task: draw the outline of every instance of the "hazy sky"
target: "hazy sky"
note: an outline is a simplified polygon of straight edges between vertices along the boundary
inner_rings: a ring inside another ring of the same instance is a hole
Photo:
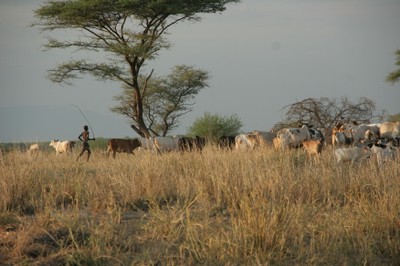
[[[222,115],[238,114],[244,124],[243,131],[257,130],[268,130],[283,117],[282,108],[290,103],[310,97],[331,97],[338,98],[346,96],[355,101],[364,96],[376,102],[378,111],[384,109],[390,114],[400,113],[400,84],[392,85],[385,82],[386,75],[395,69],[395,50],[400,48],[400,0],[249,0],[228,6],[224,13],[204,16],[201,22],[180,24],[170,30],[169,41],[173,44],[171,48],[162,52],[157,60],[149,63],[147,69],[153,68],[158,76],[168,74],[172,67],[179,64],[191,65],[210,72],[209,86],[197,96],[194,110],[181,120],[181,126],[171,134],[184,134],[195,119],[203,116],[205,112]],[[88,76],[73,82],[73,86],[61,86],[51,82],[46,78],[48,70],[74,56],[70,51],[53,50],[44,52],[41,45],[46,42],[45,36],[53,33],[42,33],[37,29],[29,26],[34,20],[32,11],[45,2],[38,0],[0,0],[0,142],[61,139],[76,139],[86,121],[72,104],[79,106],[90,122],[97,137],[115,137],[136,136],[124,117],[112,113],[109,109],[117,103],[111,99],[121,92],[120,84],[97,81]]]

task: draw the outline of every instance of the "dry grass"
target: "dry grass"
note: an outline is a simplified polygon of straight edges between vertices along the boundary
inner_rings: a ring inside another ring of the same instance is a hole
[[[174,153],[159,155],[141,153],[131,156],[118,154],[117,159],[107,159],[102,151],[95,150],[89,164],[83,159],[75,163],[76,154],[70,157],[44,152],[34,159],[19,151],[13,151],[0,158],[0,262],[11,265],[183,265],[203,264],[208,265],[306,265],[400,265],[400,165],[396,161],[380,170],[374,163],[367,162],[360,165],[336,165],[329,149],[323,150],[320,164],[309,162],[303,151],[279,152],[265,149],[251,152],[223,152],[208,146],[203,153]]]

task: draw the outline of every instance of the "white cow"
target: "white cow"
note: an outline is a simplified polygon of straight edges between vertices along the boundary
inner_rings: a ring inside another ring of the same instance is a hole
[[[379,129],[379,134],[381,138],[385,138],[389,140],[393,140],[399,137],[400,137],[400,122],[384,122],[386,123],[382,123]]]
[[[256,143],[255,138],[256,140],[256,135],[254,134],[240,134],[235,137],[235,149],[238,150],[253,149],[256,147]]]
[[[349,131],[351,134],[353,138],[353,143],[356,144],[360,142],[361,141],[366,140],[366,136],[369,136],[365,133],[367,133],[367,131],[372,133],[375,131],[371,131],[371,127],[369,125],[363,124],[359,124],[361,125],[350,125],[346,126],[346,129],[349,129]]]
[[[261,131],[255,130],[251,132],[248,134],[253,134],[257,136],[258,136],[260,144],[261,145],[266,145],[264,144],[272,145],[273,143],[273,139],[277,136],[276,133],[269,132],[265,131]]]
[[[389,144],[384,148],[374,145],[372,146],[371,151],[376,157],[377,162],[379,167],[381,167],[386,163],[390,161],[393,161],[396,157],[396,151],[394,147],[391,145]]]
[[[28,150],[28,154],[32,156],[37,156],[39,154],[40,150],[40,146],[37,144],[31,144]]]
[[[303,141],[311,139],[311,137],[309,129],[306,125],[304,125],[300,128],[285,128],[278,131],[277,136],[280,140],[279,142],[282,148],[296,148],[300,147]]]
[[[357,162],[362,160],[366,158],[371,155],[371,150],[367,147],[362,147],[364,148],[358,147],[352,147],[350,148],[339,148],[335,150],[334,151],[334,155],[336,159],[337,163],[348,161],[351,161],[351,163]]]
[[[276,136],[276,134],[269,132],[263,131],[259,131],[255,130],[246,134],[240,134],[235,137],[235,150],[252,149],[250,150],[260,147],[265,147],[273,144],[273,141]]]
[[[177,151],[179,150],[179,147],[178,142],[179,138],[175,137],[154,137],[154,141],[153,142],[156,149],[158,153],[166,152]]]
[[[141,145],[139,148],[139,150],[146,150],[151,151],[155,149],[154,145],[153,138],[149,137],[151,138],[138,137],[139,141],[140,141]]]
[[[66,141],[68,140],[62,141],[56,140],[52,140],[49,145],[55,149],[57,155],[60,153],[64,153],[69,154],[67,153],[72,152],[72,147],[74,146],[74,142]]]

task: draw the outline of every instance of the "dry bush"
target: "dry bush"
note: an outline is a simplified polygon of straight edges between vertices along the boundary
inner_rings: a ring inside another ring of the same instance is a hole
[[[0,236],[8,236],[0,238],[0,256],[8,264],[94,264],[102,265],[159,264],[169,265],[184,264],[246,265],[263,264],[400,264],[400,169],[398,161],[386,165],[384,169],[379,169],[374,162],[364,162],[360,165],[336,164],[329,147],[322,151],[321,163],[310,162],[302,150],[280,152],[268,149],[238,152],[222,151],[208,146],[202,153],[170,153],[159,156],[141,151],[132,156],[118,154],[117,159],[106,158],[103,151],[95,150],[90,162],[75,161],[76,155],[67,156],[44,152],[34,163],[23,153],[17,151],[6,154],[0,167]]]

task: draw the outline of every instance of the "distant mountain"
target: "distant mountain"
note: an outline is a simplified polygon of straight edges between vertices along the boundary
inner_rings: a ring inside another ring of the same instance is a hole
[[[83,125],[88,124],[77,108],[70,106],[23,106],[19,107],[0,107],[0,143],[15,142],[48,141],[54,139],[58,139],[62,140],[66,139],[71,140],[76,139],[83,129]],[[112,114],[104,114],[82,110],[86,117],[89,121],[94,131],[95,137],[102,137],[106,138],[115,137],[137,137],[136,133],[131,129],[129,125],[123,117]]]

